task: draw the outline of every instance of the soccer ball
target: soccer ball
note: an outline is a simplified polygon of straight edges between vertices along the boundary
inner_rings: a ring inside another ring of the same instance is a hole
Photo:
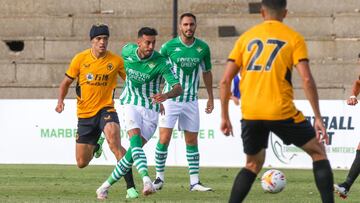
[[[264,191],[267,192],[272,193],[276,193],[280,192],[285,188],[286,182],[286,178],[283,172],[274,169],[270,169],[263,174],[261,178],[261,185]]]

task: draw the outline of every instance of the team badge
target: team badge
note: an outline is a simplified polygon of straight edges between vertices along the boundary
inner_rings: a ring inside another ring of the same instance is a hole
[[[151,62],[147,65],[151,68],[151,69],[155,67],[156,66],[155,63]]]
[[[90,66],[90,64],[83,64],[84,69],[85,68],[89,68]]]
[[[87,81],[92,81],[94,78],[93,74],[91,73],[87,73],[86,77]]]
[[[203,50],[202,49],[201,47],[197,47],[196,51],[197,50],[199,53]]]
[[[113,66],[110,62],[107,66],[107,68],[110,72],[113,68]]]
[[[178,52],[182,50],[178,47],[176,47],[174,51]]]

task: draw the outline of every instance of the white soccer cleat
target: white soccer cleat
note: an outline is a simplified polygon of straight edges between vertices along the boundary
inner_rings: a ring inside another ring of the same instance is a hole
[[[346,199],[348,195],[348,190],[344,187],[340,186],[342,185],[334,184],[334,192],[336,192],[342,199]]]
[[[144,184],[143,190],[142,192],[144,196],[147,196],[152,194],[156,192],[156,190],[152,182],[150,181],[146,181]]]
[[[206,187],[199,182],[198,183],[190,186],[190,191],[201,191],[199,192],[213,191],[212,188]]]
[[[97,199],[102,200],[106,200],[108,196],[108,189],[101,187],[100,187],[96,190],[97,198]]]
[[[157,177],[155,181],[154,180],[153,184],[156,190],[161,190],[163,186],[164,182],[160,177]]]

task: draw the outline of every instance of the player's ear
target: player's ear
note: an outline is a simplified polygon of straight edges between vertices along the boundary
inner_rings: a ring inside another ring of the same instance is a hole
[[[265,12],[266,12],[264,8],[263,9],[263,5],[262,7],[261,5],[260,12],[262,16],[262,18],[265,18]]]
[[[285,18],[287,16],[288,10],[289,9],[285,9],[283,14],[283,18]]]
[[[142,38],[137,38],[137,44],[139,47],[142,41]]]

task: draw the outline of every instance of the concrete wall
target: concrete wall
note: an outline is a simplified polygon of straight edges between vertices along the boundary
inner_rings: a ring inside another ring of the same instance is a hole
[[[100,22],[109,24],[111,35],[109,49],[119,54],[124,43],[135,40],[137,30],[143,26],[151,26],[156,28],[160,34],[157,41],[157,48],[171,37],[172,29],[172,0],[138,0],[134,1],[116,0],[1,0],[0,5],[0,23],[2,27],[0,31],[0,98],[56,98],[58,86],[71,59],[76,53],[90,46],[88,36],[89,29],[92,24]],[[304,35],[308,45],[312,71],[319,88],[320,99],[343,99],[348,96],[352,83],[360,72],[360,66],[356,61],[360,48],[360,0],[304,0],[300,1],[288,0],[289,15],[284,22]],[[260,14],[249,14],[249,3],[259,2],[255,0],[179,0],[179,13],[190,11],[197,15],[198,19],[197,36],[208,42],[211,48],[214,67],[214,93],[218,97],[218,84],[225,66],[226,59],[237,37],[219,37],[218,26],[234,26],[238,34],[262,21]],[[297,99],[305,99],[296,71],[294,71],[293,82]],[[24,43],[24,50],[17,52],[11,51],[6,43],[13,41],[19,41]],[[206,91],[202,83],[200,94],[200,98],[206,98]],[[74,98],[74,92],[70,90],[68,98]]]

